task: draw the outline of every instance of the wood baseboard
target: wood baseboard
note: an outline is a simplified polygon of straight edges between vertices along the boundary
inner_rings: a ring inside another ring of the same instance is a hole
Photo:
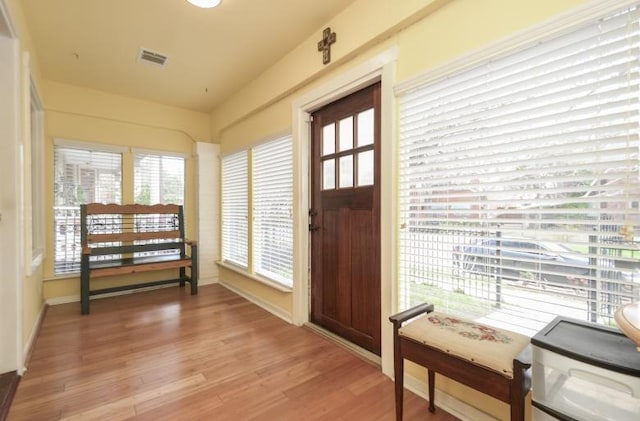
[[[8,415],[10,407],[19,384],[21,378],[16,371],[8,372],[9,373],[0,374],[0,421],[5,421]]]

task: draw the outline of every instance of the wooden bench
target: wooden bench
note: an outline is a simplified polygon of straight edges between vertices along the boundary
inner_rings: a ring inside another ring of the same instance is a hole
[[[525,398],[532,385],[530,373],[531,359],[530,339],[526,336],[435,312],[433,304],[422,304],[390,317],[394,327],[394,360],[396,415],[396,420],[401,421],[403,416],[404,358],[427,368],[428,377],[429,411],[435,413],[435,372],[509,404],[512,421],[523,421]]]
[[[81,314],[89,314],[89,296],[173,283],[179,283],[182,288],[186,281],[190,283],[192,296],[197,294],[198,267],[197,260],[197,243],[185,238],[183,207],[178,205],[123,205],[90,203],[81,206],[81,243],[82,247],[80,284],[81,290]],[[91,279],[96,278],[162,270],[179,269],[179,276],[173,279],[152,281],[100,289],[91,289]],[[186,268],[190,268],[190,272],[187,276]],[[188,255],[186,245],[191,249]]]

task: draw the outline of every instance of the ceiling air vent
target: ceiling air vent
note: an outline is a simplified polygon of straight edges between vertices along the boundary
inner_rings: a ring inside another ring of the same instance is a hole
[[[144,48],[140,48],[138,58],[140,61],[163,67],[165,66],[168,60],[167,56]]]

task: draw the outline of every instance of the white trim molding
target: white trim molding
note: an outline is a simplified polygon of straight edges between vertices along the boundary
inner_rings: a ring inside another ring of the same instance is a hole
[[[310,238],[308,228],[308,212],[310,200],[310,116],[312,112],[325,105],[378,81],[382,81],[381,162],[381,206],[381,223],[387,224],[394,218],[393,181],[392,174],[395,156],[395,122],[393,86],[395,82],[395,67],[398,53],[395,47],[379,54],[352,69],[348,70],[321,86],[297,98],[292,104],[294,159],[294,250],[293,323],[299,326],[309,322],[310,305],[309,301],[310,281]],[[393,355],[392,332],[388,318],[392,310],[391,294],[393,282],[392,266],[388,262],[392,261],[393,252],[392,234],[381,230],[381,289],[382,371],[389,376],[393,371]]]
[[[158,156],[166,156],[171,157],[182,158],[186,159],[190,157],[190,155],[186,153],[177,152],[160,150],[156,149],[131,148],[130,148],[131,153],[135,155],[136,154],[140,154]]]
[[[196,238],[198,242],[199,280],[200,285],[217,282],[219,274],[215,262],[219,259],[220,239],[219,231],[220,221],[220,145],[204,142],[196,142],[193,147],[193,151],[196,183],[195,202],[196,216],[195,227]]]
[[[98,143],[65,139],[61,138],[54,138],[52,143],[56,146],[66,147],[70,148],[79,149],[84,149],[94,151],[106,152],[119,153],[123,154],[129,152],[129,147]]]
[[[31,276],[42,263],[45,256],[45,215],[44,211],[45,183],[44,170],[45,166],[44,157],[45,152],[44,139],[44,113],[41,99],[34,80],[31,74],[31,61],[29,52],[23,52],[23,66],[22,73],[24,82],[22,88],[23,129],[24,181],[23,185],[24,205],[24,242],[25,272],[26,276]]]
[[[0,72],[0,92],[3,92],[3,99],[0,103],[0,166],[2,166],[4,179],[0,189],[0,235],[4,239],[0,259],[0,267],[2,267],[2,281],[0,287],[0,373],[16,370],[21,375],[23,371],[23,331],[24,317],[23,313],[24,241],[24,194],[22,190],[24,169],[21,126],[23,110],[21,106],[21,60],[18,34],[12,20],[6,0],[0,0]]]

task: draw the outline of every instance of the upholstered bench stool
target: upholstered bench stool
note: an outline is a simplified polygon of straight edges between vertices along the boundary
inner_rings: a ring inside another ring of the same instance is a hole
[[[524,421],[524,402],[531,385],[530,367],[531,363],[530,339],[526,336],[437,312],[432,304],[423,304],[389,317],[394,326],[394,360],[396,415],[397,421],[402,421],[404,358],[428,368],[429,410],[434,413],[435,372],[509,404],[511,411],[511,421]]]

